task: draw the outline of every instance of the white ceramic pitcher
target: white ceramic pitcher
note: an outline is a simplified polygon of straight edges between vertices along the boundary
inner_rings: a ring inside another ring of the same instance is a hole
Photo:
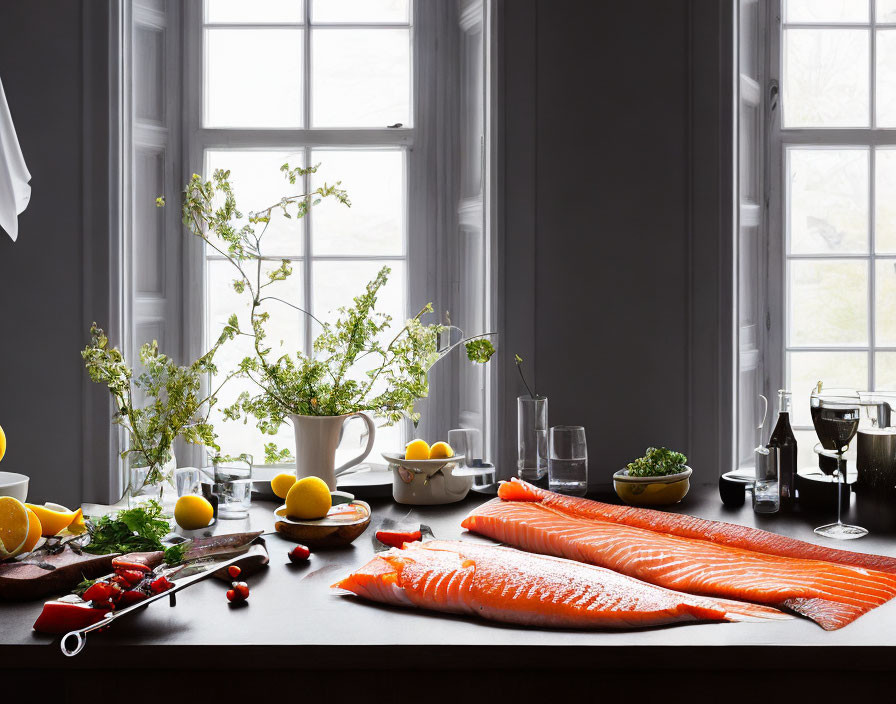
[[[314,476],[324,479],[331,491],[336,489],[336,478],[366,458],[373,447],[375,436],[375,427],[373,421],[365,414],[356,412],[337,416],[312,416],[291,414],[289,417],[294,427],[296,448],[296,473],[297,479]],[[343,423],[356,416],[364,420],[368,430],[368,437],[366,447],[360,455],[335,468],[335,455],[340,439]]]

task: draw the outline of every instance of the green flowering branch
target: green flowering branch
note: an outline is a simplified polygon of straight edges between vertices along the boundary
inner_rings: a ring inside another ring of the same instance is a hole
[[[224,330],[229,336],[244,335],[253,339],[253,354],[241,359],[235,374],[251,381],[259,390],[254,394],[245,391],[222,412],[227,420],[253,417],[260,432],[273,436],[290,414],[332,416],[363,410],[371,411],[390,425],[406,417],[417,423],[416,401],[428,395],[428,370],[445,354],[438,351],[438,337],[445,329],[443,325],[422,323],[422,318],[433,311],[430,303],[405,323],[386,346],[380,342],[392,325],[391,317],[376,311],[377,302],[392,270],[384,266],[349,306],[341,307],[333,324],[318,320],[308,311],[266,291],[292,276],[291,263],[287,260],[265,275],[262,271],[262,240],[275,212],[289,219],[304,217],[311,208],[328,198],[348,207],[352,205],[340,182],[325,184],[311,192],[287,196],[257,212],[248,212],[241,228],[232,223],[243,218],[233,193],[228,170],[216,170],[208,182],[194,174],[184,191],[183,221],[189,230],[233,265],[238,277],[231,283],[235,292],[249,298],[248,326],[243,328],[236,314],[231,315]],[[270,319],[269,303],[284,304],[312,318],[321,326],[321,332],[313,342],[313,354],[276,354],[267,341],[266,325]],[[495,351],[492,343],[480,335],[460,341],[465,344],[469,360],[486,363]],[[280,167],[290,185],[317,171],[319,165],[306,168],[292,168],[287,163]],[[289,453],[268,442],[265,446],[266,463],[282,462]],[[360,373],[358,363],[369,356],[375,361],[371,369]]]

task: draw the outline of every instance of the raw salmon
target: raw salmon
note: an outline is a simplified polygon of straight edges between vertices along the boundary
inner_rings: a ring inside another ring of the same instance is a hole
[[[666,588],[694,594],[747,601],[789,609],[810,618],[829,631],[842,627],[896,595],[896,575],[851,565],[773,555],[724,544],[666,533],[598,518],[585,518],[559,510],[555,501],[505,500],[498,498],[478,507],[463,521],[463,527],[526,550],[563,557],[596,565]]]
[[[536,501],[572,516],[610,521],[684,537],[700,539],[773,555],[819,560],[863,567],[896,574],[896,558],[872,554],[857,553],[814,544],[778,535],[764,530],[649,509],[608,504],[582,498],[566,496],[545,490],[517,479],[501,483],[498,494],[501,499],[520,501]]]
[[[430,541],[425,543],[406,543],[404,549],[394,548],[375,557],[364,566],[333,586],[370,600],[406,607],[416,607],[528,626],[575,628],[631,628],[692,621],[765,621],[791,618],[779,610],[763,606],[684,594],[645,583],[609,570],[565,559],[528,553],[510,548],[459,541]]]

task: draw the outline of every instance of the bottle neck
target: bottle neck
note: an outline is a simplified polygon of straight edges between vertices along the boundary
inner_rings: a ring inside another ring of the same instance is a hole
[[[782,390],[779,391],[778,408],[779,414],[789,414],[791,407],[791,394],[786,391]]]

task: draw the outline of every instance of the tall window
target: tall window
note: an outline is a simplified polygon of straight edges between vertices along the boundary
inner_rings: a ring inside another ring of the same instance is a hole
[[[765,164],[757,171],[760,190],[756,195],[755,240],[763,244],[758,264],[748,273],[740,292],[755,286],[757,349],[764,370],[753,388],[742,386],[742,418],[752,412],[746,394],[762,392],[772,398],[776,388],[790,388],[794,394],[794,425],[800,448],[800,465],[812,464],[813,435],[807,399],[816,381],[859,389],[896,390],[896,0],[756,0],[742,4],[740,40],[744,46],[744,4],[756,7],[755,26],[766,28],[769,49],[758,57],[767,67],[767,77],[759,69],[755,92],[761,107],[757,146],[765,141]],[[741,181],[744,177],[744,135],[751,131],[741,118]],[[745,457],[746,443],[740,442],[740,456]],[[745,240],[741,226],[741,258]]]
[[[339,307],[349,304],[383,265],[391,267],[391,276],[379,304],[399,325],[408,315],[409,268],[408,207],[408,149],[414,140],[415,97],[412,90],[413,26],[410,0],[369,0],[346,2],[283,0],[261,4],[222,0],[205,0],[201,26],[201,116],[191,139],[208,176],[217,168],[231,169],[233,185],[243,213],[263,208],[298,190],[282,177],[280,165],[321,165],[317,174],[309,175],[301,186],[306,191],[341,179],[352,201],[351,208],[326,201],[300,221],[276,216],[266,232],[263,256],[273,270],[283,258],[293,261],[293,276],[278,285],[280,301],[271,301],[269,335],[276,351],[309,353],[320,326],[296,308],[305,309],[321,320],[331,320]],[[204,254],[205,280],[204,303],[206,340],[214,339],[230,313],[245,311],[244,299],[232,290],[233,267],[210,247]],[[249,424],[218,422],[222,452],[249,452],[260,460],[264,443],[273,440],[282,448],[292,446],[292,429],[286,425],[275,439],[261,434]],[[219,367],[223,373],[251,350],[247,339],[222,349]],[[403,427],[380,428],[376,445],[384,449],[402,446]],[[221,399],[224,406],[244,389],[256,393],[249,381],[230,382]]]

